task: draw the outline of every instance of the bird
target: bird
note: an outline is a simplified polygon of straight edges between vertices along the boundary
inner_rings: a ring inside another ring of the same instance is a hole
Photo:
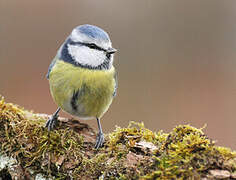
[[[47,74],[47,78],[49,81],[50,92],[54,101],[58,107],[56,111],[46,122],[45,127],[50,131],[54,130],[57,124],[60,110],[62,110],[82,120],[91,119],[96,119],[99,131],[96,137],[95,149],[98,149],[104,145],[104,135],[101,124],[100,119],[108,109],[117,93],[117,74],[113,63],[114,55],[117,50],[112,47],[112,43],[108,34],[101,28],[94,25],[84,24],[85,25],[80,25],[74,28],[71,33],[60,47],[55,57],[49,66]]]

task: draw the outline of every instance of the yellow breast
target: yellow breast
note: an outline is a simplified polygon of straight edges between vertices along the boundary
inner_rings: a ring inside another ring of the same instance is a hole
[[[100,118],[107,110],[111,103],[113,98],[113,94],[115,90],[115,78],[114,80],[115,71],[114,67],[108,70],[92,70],[75,66],[69,63],[65,62],[61,60],[56,60],[56,62],[50,73],[49,78],[50,87],[51,93],[57,105],[70,114],[78,116],[83,118],[96,117]]]

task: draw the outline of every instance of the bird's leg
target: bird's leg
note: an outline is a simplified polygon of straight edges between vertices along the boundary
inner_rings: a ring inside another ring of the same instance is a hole
[[[95,149],[99,149],[101,146],[102,148],[102,146],[104,142],[104,135],[102,131],[102,128],[100,123],[100,119],[98,118],[96,118],[97,120],[99,130],[99,134],[98,132],[96,139]]]
[[[45,127],[49,129],[47,130],[50,131],[54,129],[58,121],[58,117],[59,115],[58,114],[61,108],[58,108],[54,114],[47,120]]]

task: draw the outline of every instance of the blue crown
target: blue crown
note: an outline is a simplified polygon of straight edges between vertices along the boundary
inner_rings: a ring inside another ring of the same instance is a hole
[[[76,30],[83,34],[84,34],[89,37],[91,38],[105,40],[105,41],[109,41],[110,39],[108,34],[102,29],[98,27],[93,25],[85,24],[86,25],[81,25],[76,27]]]

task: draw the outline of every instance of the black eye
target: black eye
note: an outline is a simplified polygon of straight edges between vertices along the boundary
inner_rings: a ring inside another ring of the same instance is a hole
[[[106,51],[104,49],[100,47],[93,43],[85,43],[83,44],[92,49],[94,49],[102,51]]]
[[[97,45],[93,43],[89,44],[89,47],[93,49],[96,49],[97,47]]]

